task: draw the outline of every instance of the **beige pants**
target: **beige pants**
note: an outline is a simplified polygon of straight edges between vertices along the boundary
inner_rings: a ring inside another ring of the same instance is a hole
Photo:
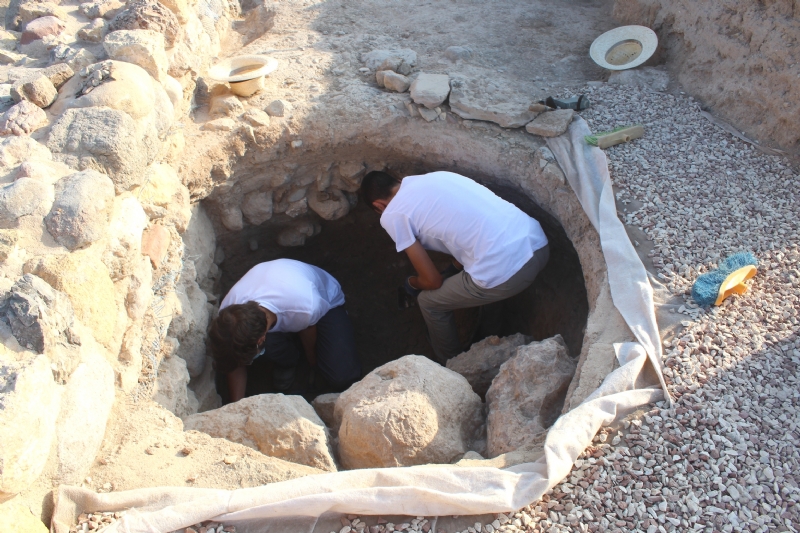
[[[518,294],[532,284],[538,274],[545,266],[549,258],[549,247],[545,246],[534,253],[533,257],[508,280],[498,286],[488,289],[476,285],[469,274],[464,271],[445,280],[439,289],[422,291],[418,298],[418,303],[428,328],[431,342],[438,360],[443,364],[449,359],[461,353],[463,348],[459,341],[453,310],[475,307],[500,301]]]

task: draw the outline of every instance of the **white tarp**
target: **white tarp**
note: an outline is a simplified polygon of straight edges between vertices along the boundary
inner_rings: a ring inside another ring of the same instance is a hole
[[[612,299],[639,342],[614,345],[620,367],[609,374],[599,388],[579,406],[559,418],[549,431],[540,460],[505,469],[464,467],[443,465],[349,471],[313,476],[248,489],[226,490],[180,488],[144,489],[117,493],[99,494],[73,487],[61,487],[53,520],[53,532],[66,533],[78,511],[130,509],[123,518],[105,531],[131,533],[159,533],[172,531],[211,519],[236,526],[238,532],[314,532],[320,518],[331,513],[422,516],[469,515],[514,511],[535,501],[569,474],[576,457],[589,445],[597,430],[640,406],[662,399],[661,346],[653,306],[653,295],[646,272],[617,216],[606,159],[602,151],[585,143],[583,136],[591,134],[585,122],[577,117],[565,135],[547,141],[592,222],[598,231],[607,265]]]

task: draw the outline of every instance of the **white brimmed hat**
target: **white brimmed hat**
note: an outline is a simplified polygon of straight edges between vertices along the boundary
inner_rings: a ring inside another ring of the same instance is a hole
[[[237,56],[223,60],[209,68],[208,75],[211,78],[219,81],[234,82],[241,82],[264,76],[274,71],[278,65],[278,61],[274,58],[262,55],[245,55],[243,56]]]
[[[590,56],[601,67],[611,70],[624,70],[641,65],[653,55],[657,47],[658,39],[654,31],[644,26],[631,25],[616,28],[606,32],[594,40],[590,48]]]

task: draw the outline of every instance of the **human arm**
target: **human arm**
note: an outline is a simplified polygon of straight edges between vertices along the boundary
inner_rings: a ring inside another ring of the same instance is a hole
[[[419,241],[415,241],[413,244],[404,250],[409,258],[417,273],[417,276],[412,276],[408,281],[413,288],[423,290],[434,290],[441,287],[443,280],[441,275],[428,254]]]
[[[246,391],[247,377],[247,366],[239,366],[235,369],[227,374],[227,379],[231,403],[241,400],[244,396]]]
[[[317,330],[316,325],[312,325],[298,332],[299,337],[309,364],[312,368],[316,366],[316,348]]]

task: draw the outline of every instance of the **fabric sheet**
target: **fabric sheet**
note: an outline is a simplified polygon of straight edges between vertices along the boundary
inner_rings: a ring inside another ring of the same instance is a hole
[[[620,366],[606,377],[598,389],[577,407],[560,417],[549,430],[541,459],[505,469],[432,465],[403,468],[358,470],[312,476],[264,486],[233,491],[183,488],[146,489],[100,495],[77,487],[61,487],[53,521],[53,532],[65,533],[79,511],[129,509],[125,516],[106,531],[128,533],[160,533],[186,527],[208,518],[236,526],[239,533],[330,531],[330,513],[421,516],[468,515],[514,511],[535,501],[569,474],[576,457],[589,445],[597,430],[639,407],[666,397],[661,375],[660,342],[647,275],[618,218],[604,154],[597,148],[588,146],[582,137],[590,132],[585,122],[578,117],[563,136],[547,141],[600,236],[607,265],[613,301],[639,341],[614,345]]]

